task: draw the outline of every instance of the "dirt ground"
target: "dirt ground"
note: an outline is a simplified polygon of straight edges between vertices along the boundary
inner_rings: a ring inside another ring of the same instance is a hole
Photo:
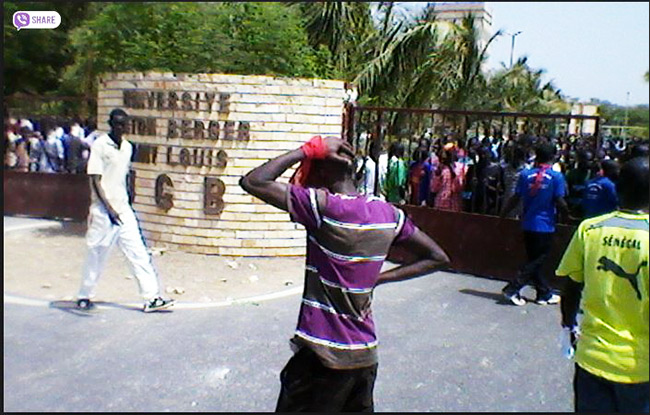
[[[166,296],[185,302],[211,303],[240,299],[295,289],[303,285],[304,257],[250,258],[212,256],[169,251],[160,251],[152,247],[154,266],[159,274]],[[4,293],[40,299],[69,301],[73,299],[79,287],[86,252],[85,241],[86,223],[62,222],[60,226],[45,229],[23,230],[4,233]],[[109,302],[132,303],[140,302],[137,281],[132,277],[126,259],[116,245],[110,256],[104,273],[98,283],[96,300]]]

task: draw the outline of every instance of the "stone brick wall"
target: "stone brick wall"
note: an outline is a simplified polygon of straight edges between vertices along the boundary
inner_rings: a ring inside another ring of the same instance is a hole
[[[238,184],[239,178],[251,169],[284,152],[296,148],[316,134],[341,135],[344,83],[339,81],[216,74],[117,73],[100,76],[98,92],[98,130],[108,131],[108,113],[115,108],[124,108],[133,119],[127,139],[137,146],[137,160],[133,162],[135,194],[133,205],[149,245],[197,253],[242,256],[284,256],[303,255],[305,250],[305,234],[302,227],[289,221],[289,215],[245,193]],[[206,177],[222,182],[212,190],[212,196],[205,196]],[[283,175],[283,181],[290,177],[292,170]],[[211,210],[205,208],[206,197],[210,202]]]

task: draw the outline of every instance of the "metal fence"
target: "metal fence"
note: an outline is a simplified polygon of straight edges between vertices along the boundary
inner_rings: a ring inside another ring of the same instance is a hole
[[[472,137],[488,136],[492,134],[511,137],[521,134],[556,136],[560,134],[570,135],[571,120],[581,124],[585,121],[595,121],[595,130],[592,135],[599,141],[600,117],[595,116],[568,114],[547,114],[512,112],[471,111],[459,110],[425,109],[378,107],[368,107],[347,105],[344,120],[345,124],[343,131],[345,136],[358,152],[366,155],[369,140],[375,141],[382,147],[394,141],[401,141],[405,144],[408,155],[417,146],[418,140],[427,134],[433,137],[451,135],[463,142]]]

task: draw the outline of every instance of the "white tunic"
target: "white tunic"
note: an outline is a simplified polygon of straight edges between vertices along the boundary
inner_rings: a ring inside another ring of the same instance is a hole
[[[132,144],[123,138],[121,143],[119,149],[113,140],[107,134],[103,133],[92,144],[89,158],[87,166],[87,175],[101,175],[101,179],[100,184],[109,203],[118,214],[129,208],[129,201],[126,178],[129,172],[131,158],[133,150]],[[101,203],[94,191],[92,193],[92,204]]]

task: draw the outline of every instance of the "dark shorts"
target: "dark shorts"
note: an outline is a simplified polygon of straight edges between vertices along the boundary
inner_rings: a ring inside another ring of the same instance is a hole
[[[650,391],[648,382],[642,383],[630,384],[614,382],[600,377],[590,373],[575,364],[574,389],[575,399],[574,404],[576,413],[611,413],[615,412],[632,413],[649,413],[649,401]]]
[[[323,365],[317,355],[307,347],[302,347],[288,362],[280,374],[281,390],[275,412],[374,412],[373,390],[377,372],[377,364],[366,368],[341,370],[329,368]]]

